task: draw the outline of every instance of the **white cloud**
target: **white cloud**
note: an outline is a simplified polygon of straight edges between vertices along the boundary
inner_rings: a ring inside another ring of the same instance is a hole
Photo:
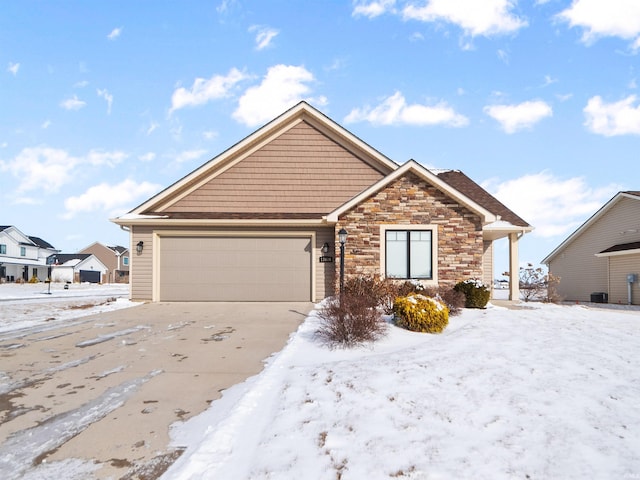
[[[363,16],[369,18],[374,18],[388,12],[395,12],[395,0],[359,0],[354,2],[354,7],[352,13],[353,17]]]
[[[586,117],[585,125],[591,132],[607,136],[614,136],[631,134],[636,135],[640,135],[640,105],[635,105],[637,101],[636,95],[631,95],[626,98],[618,102],[610,103],[605,103],[600,96],[595,96],[589,99],[587,105],[583,110]]]
[[[602,37],[619,37],[624,39],[633,40],[631,47],[637,49],[640,45],[640,2],[636,0],[574,0],[569,8],[565,9],[557,15],[558,19],[568,22],[571,27],[583,27],[582,41],[589,44]]]
[[[124,27],[116,27],[118,28],[114,28],[107,36],[108,39],[110,40],[114,40],[120,36],[122,32],[123,28]]]
[[[113,101],[113,95],[109,93],[106,89],[97,89],[97,95],[105,99],[107,103],[108,108],[107,109],[107,113],[110,114]]]
[[[107,152],[92,150],[81,161],[81,163],[88,164],[95,166],[106,166],[113,167],[122,162],[128,155],[120,151]]]
[[[89,85],[89,82],[86,80],[76,82],[73,86],[75,88],[83,88]]]
[[[11,73],[15,76],[16,76],[20,67],[20,63],[15,63],[9,62],[8,66],[7,71]]]
[[[177,155],[175,160],[178,164],[188,162],[198,159],[208,152],[203,149],[194,150],[184,151]]]
[[[433,22],[442,21],[457,25],[469,36],[488,36],[514,32],[527,25],[526,21],[512,14],[515,4],[514,0],[429,0],[425,3],[409,2],[404,8],[402,12],[404,18],[426,22]]]
[[[583,177],[575,177],[562,180],[546,170],[539,173],[526,175],[518,178],[502,182],[493,180],[483,183],[483,187],[534,227],[533,235],[546,238],[557,236],[565,236],[579,226],[616,193],[621,190],[621,186],[612,184],[595,188],[587,184]]]
[[[148,152],[144,154],[139,156],[138,155],[138,159],[143,162],[149,162],[153,161],[156,157],[156,154],[152,152]]]
[[[510,134],[522,129],[529,128],[543,119],[552,116],[552,109],[545,101],[527,101],[519,104],[511,105],[492,105],[484,107],[484,112],[499,122],[502,128],[505,132]]]
[[[126,179],[118,184],[112,185],[105,182],[88,188],[85,192],[78,196],[69,197],[63,202],[66,210],[62,217],[64,219],[70,219],[78,214],[99,211],[105,212],[110,216],[117,216],[128,211],[137,200],[148,197],[158,192],[162,188],[158,185],[147,182],[138,183],[130,179]]]
[[[146,135],[149,135],[159,127],[159,124],[155,122],[151,122],[151,123],[149,126],[146,131]]]
[[[202,134],[203,138],[207,140],[211,140],[217,138],[218,134],[219,133],[214,130],[210,130],[208,131],[204,131]]]
[[[307,85],[315,80],[313,74],[301,66],[279,65],[270,67],[262,81],[259,85],[248,88],[244,94],[239,100],[238,106],[233,115],[236,120],[248,126],[255,126],[270,120],[302,100],[307,99],[318,105],[324,105],[327,100],[323,97],[312,99],[306,97],[312,89]]]
[[[441,125],[456,127],[462,127],[469,123],[468,119],[464,116],[455,112],[455,110],[442,101],[432,105],[413,104],[408,106],[404,97],[399,91],[387,98],[379,105],[373,108],[367,106],[361,109],[353,109],[345,119],[345,123],[365,121],[378,125],[414,125],[418,126]]]
[[[0,161],[0,171],[12,174],[17,180],[16,193],[32,191],[48,193],[55,193],[63,186],[71,182],[78,174],[78,168],[83,165],[96,167],[101,166],[113,167],[124,160],[127,156],[122,152],[102,152],[93,150],[83,157],[74,157],[65,150],[47,147],[32,147],[23,149],[14,159],[6,161]]]
[[[41,124],[41,128],[46,129],[48,129],[50,125],[51,127],[52,122],[48,119]]]
[[[86,106],[86,102],[81,100],[75,95],[73,97],[63,100],[60,104],[61,107],[67,110],[78,110],[83,108]]]
[[[247,75],[233,67],[226,76],[220,75],[214,75],[210,79],[196,78],[190,90],[183,87],[176,89],[172,95],[172,104],[170,112],[189,106],[193,106],[202,105],[212,100],[223,98],[229,96],[232,89],[240,82],[248,78]]]
[[[273,39],[279,34],[278,30],[265,26],[254,25],[249,28],[249,32],[256,32],[256,36],[255,41],[257,50],[262,50],[270,46]]]

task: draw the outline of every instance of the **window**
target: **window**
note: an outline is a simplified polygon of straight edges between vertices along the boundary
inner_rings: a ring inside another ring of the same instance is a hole
[[[125,256],[124,258],[123,256],[123,264],[124,266],[128,266],[129,264],[129,257]]]
[[[385,276],[390,278],[413,279],[433,279],[433,258],[432,251],[433,239],[432,230],[385,230],[385,259],[386,263],[385,268]]]
[[[20,247],[20,256],[26,256],[26,247]]]
[[[6,254],[7,250],[6,248],[6,244],[0,244],[0,254]]]

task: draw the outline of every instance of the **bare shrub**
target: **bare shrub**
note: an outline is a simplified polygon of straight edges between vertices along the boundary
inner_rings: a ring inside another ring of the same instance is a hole
[[[541,301],[555,303],[563,301],[557,290],[559,284],[560,278],[550,273],[545,273],[541,267],[534,268],[532,264],[528,263],[526,268],[521,266],[520,271],[520,275],[519,284],[522,298],[525,302],[534,301]]]
[[[315,333],[323,342],[332,348],[349,348],[375,341],[386,334],[387,326],[377,308],[371,305],[371,300],[365,296],[344,294],[340,296],[329,298],[317,314],[321,320],[321,326]]]

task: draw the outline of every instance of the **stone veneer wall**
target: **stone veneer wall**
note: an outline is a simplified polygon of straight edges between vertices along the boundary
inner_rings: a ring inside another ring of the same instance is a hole
[[[381,246],[380,231],[380,224],[410,225],[415,224],[431,224],[438,225],[438,283],[442,285],[451,285],[468,278],[482,278],[483,237],[480,217],[411,172],[395,181],[379,192],[347,212],[340,217],[335,229],[336,235],[336,260],[339,261],[339,245],[337,233],[343,226],[347,231],[348,237],[345,252],[345,277],[352,275],[380,275],[380,251]],[[337,264],[335,273],[339,273]]]

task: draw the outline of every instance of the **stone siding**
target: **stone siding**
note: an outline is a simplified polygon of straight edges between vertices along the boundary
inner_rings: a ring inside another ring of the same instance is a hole
[[[390,184],[385,188],[342,215],[335,229],[336,235],[336,260],[339,260],[339,244],[336,233],[343,227],[349,232],[345,249],[345,277],[356,275],[380,275],[380,249],[384,247],[384,240],[380,238],[380,225],[386,224],[399,225],[424,225],[429,224],[438,226],[437,253],[438,285],[452,285],[467,278],[482,278],[483,268],[483,240],[481,220],[478,215],[458,203],[414,174],[409,173]]]

